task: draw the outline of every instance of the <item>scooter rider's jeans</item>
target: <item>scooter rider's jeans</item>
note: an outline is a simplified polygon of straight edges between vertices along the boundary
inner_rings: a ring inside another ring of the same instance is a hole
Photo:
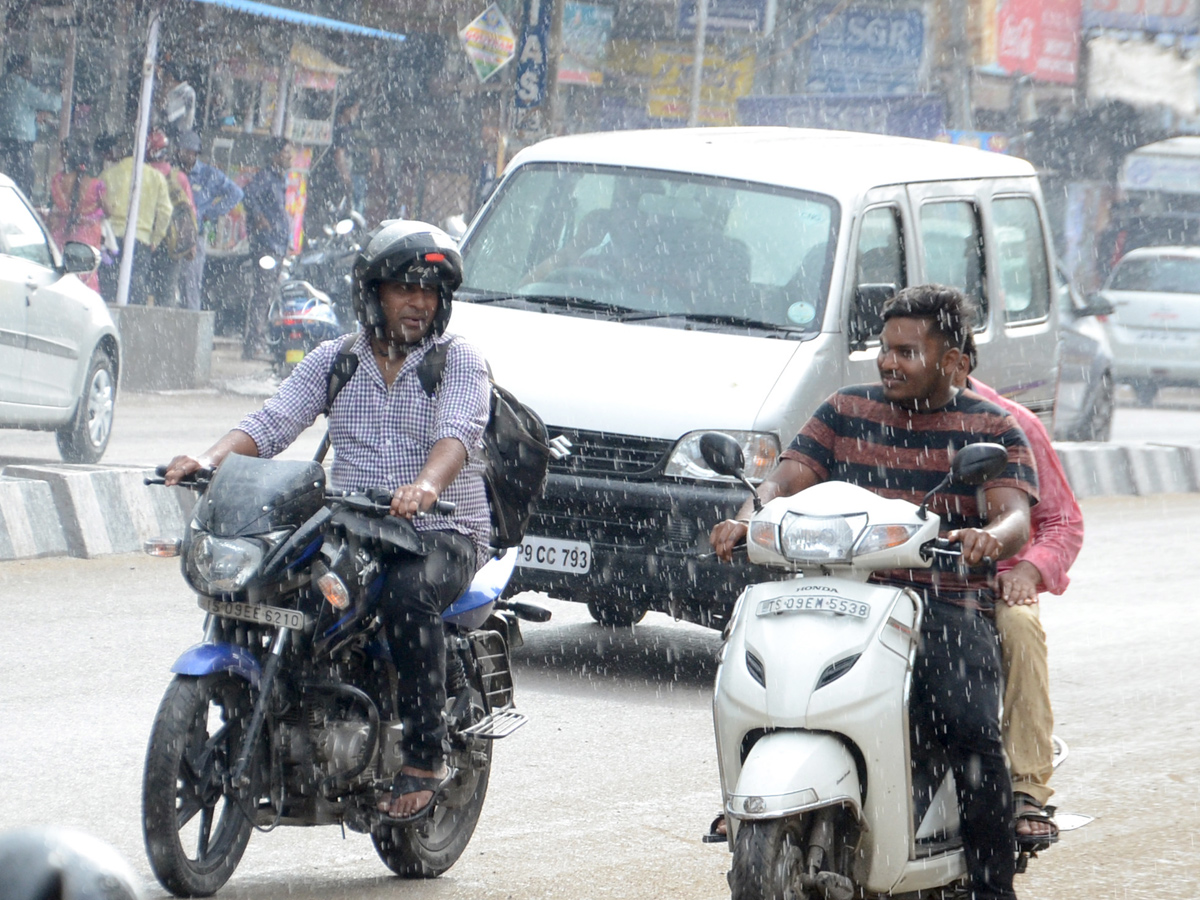
[[[389,647],[397,672],[404,729],[405,764],[423,769],[438,770],[444,757],[443,745],[447,732],[443,716],[446,700],[446,642],[441,613],[465,591],[476,571],[476,549],[470,538],[454,531],[429,531],[421,534],[426,556],[407,555],[387,560],[388,570],[379,606]]]
[[[981,613],[927,596],[922,627],[922,643],[916,659],[912,683],[910,715],[916,746],[943,748],[949,758],[957,789],[962,836],[973,900],[1015,900],[1013,889],[1015,850],[1011,784],[1002,749],[1000,725],[1001,673],[1000,650],[993,622]]]

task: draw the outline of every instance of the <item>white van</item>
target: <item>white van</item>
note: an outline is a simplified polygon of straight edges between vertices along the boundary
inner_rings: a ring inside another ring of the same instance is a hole
[[[458,294],[451,328],[482,347],[497,380],[543,416],[553,442],[570,453],[552,465],[548,489],[519,555],[512,587],[585,602],[598,621],[630,624],[651,608],[720,628],[750,572],[707,558],[709,529],[746,499],[745,488],[708,470],[700,457],[697,438],[707,430],[725,431],[743,443],[751,479],[761,479],[819,403],[842,385],[875,381],[881,302],[903,285],[940,282],[963,288],[977,302],[981,379],[1050,420],[1055,388],[1056,326],[1051,249],[1038,182],[1031,166],[1018,159],[935,142],[819,130],[744,128],[588,134],[547,140],[519,153],[463,240],[465,283]]]

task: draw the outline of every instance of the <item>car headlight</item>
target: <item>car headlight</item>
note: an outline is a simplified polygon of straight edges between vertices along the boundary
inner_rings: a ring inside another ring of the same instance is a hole
[[[740,443],[745,460],[745,476],[751,481],[761,481],[773,470],[779,458],[780,446],[778,437],[772,433],[741,431],[721,431]],[[700,451],[700,437],[712,429],[688,433],[679,440],[672,452],[665,470],[665,475],[712,481],[737,482],[735,478],[719,475],[711,470],[705,462]]]
[[[242,538],[222,538],[204,533],[191,543],[187,563],[187,570],[192,586],[201,593],[211,595],[236,592],[244,588],[258,572],[264,556],[264,547],[260,541]]]
[[[847,562],[853,557],[853,549],[867,522],[867,516],[863,514],[844,516],[813,516],[790,513],[783,517],[779,529],[779,552],[788,559],[798,562],[816,564],[838,562]]]

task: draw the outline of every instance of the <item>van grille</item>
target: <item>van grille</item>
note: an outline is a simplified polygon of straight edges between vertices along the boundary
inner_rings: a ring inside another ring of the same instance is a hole
[[[550,438],[565,437],[572,445],[570,454],[563,459],[550,459],[550,471],[570,475],[596,476],[615,475],[630,476],[647,475],[658,468],[675,443],[671,440],[574,429],[548,425],[547,430]]]
[[[631,549],[659,547],[668,533],[669,520],[668,511],[649,508],[627,508],[617,509],[593,503],[580,503],[577,499],[544,497],[539,502],[527,530],[527,534],[584,541],[591,544]]]

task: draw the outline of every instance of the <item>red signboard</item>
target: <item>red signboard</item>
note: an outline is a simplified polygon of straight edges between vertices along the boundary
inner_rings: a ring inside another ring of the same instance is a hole
[[[1011,74],[1028,75],[1036,80],[1069,84],[1074,83],[1077,75],[1082,13],[1082,0],[1000,0],[997,12],[996,49],[997,63]]]

